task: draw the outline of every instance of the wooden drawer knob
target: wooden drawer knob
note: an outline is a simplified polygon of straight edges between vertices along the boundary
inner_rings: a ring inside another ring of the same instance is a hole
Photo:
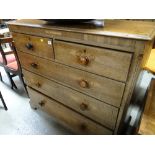
[[[45,104],[45,100],[44,102],[43,100],[38,103],[42,108]]]
[[[87,65],[89,62],[89,60],[87,56],[80,56],[80,63],[83,65]]]
[[[29,50],[33,50],[33,45],[30,43],[28,43],[24,46]]]
[[[79,83],[82,88],[88,88],[89,85],[87,81],[83,80],[81,80],[80,83]]]
[[[41,87],[41,83],[37,82],[35,85],[39,88]]]
[[[87,110],[88,109],[88,105],[84,103],[81,103],[80,105],[80,109],[83,111]]]
[[[31,67],[32,67],[36,69],[38,68],[38,65],[35,63],[31,63]]]

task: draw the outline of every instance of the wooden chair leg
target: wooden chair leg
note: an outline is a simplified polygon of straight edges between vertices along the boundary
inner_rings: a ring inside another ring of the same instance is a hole
[[[0,97],[3,104],[5,110],[9,110],[8,109],[6,105],[2,95],[0,91]]]
[[[0,71],[0,80],[3,82],[2,76]]]
[[[6,73],[10,82],[11,86],[11,89],[15,88],[16,90],[17,88],[17,87],[14,82],[12,78],[12,77],[9,72],[6,71]]]
[[[29,96],[26,86],[25,81],[24,83],[23,75],[21,73],[19,76],[20,81],[21,81],[26,93],[27,93],[28,97]]]

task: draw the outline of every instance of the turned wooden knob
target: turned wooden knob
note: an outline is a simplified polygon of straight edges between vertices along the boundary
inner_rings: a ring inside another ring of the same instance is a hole
[[[24,46],[29,50],[33,50],[33,45],[30,43],[28,43]]]
[[[43,101],[41,101],[38,103],[41,107],[45,105],[45,101],[41,100]]]
[[[31,63],[31,67],[32,67],[36,69],[38,68],[38,65],[35,63]]]
[[[80,56],[80,63],[83,65],[87,65],[89,62],[89,60],[87,56]]]
[[[87,81],[83,80],[81,80],[80,83],[79,83],[82,88],[88,88],[89,85]]]
[[[39,88],[41,87],[41,83],[37,82],[35,85]]]
[[[88,105],[84,103],[81,103],[80,105],[80,109],[83,111],[88,109]]]
[[[141,60],[143,58],[144,54],[139,54],[138,59]]]

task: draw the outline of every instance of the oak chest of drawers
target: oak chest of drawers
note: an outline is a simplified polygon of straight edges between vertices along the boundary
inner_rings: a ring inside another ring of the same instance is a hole
[[[153,23],[129,21],[109,20],[105,20],[105,24],[104,28],[92,26],[87,24],[70,26],[64,25],[49,24],[44,21],[38,20],[19,20],[9,23],[9,27],[12,33],[24,76],[27,85],[30,98],[30,103],[32,107],[39,108],[47,112],[54,117],[64,125],[68,127],[77,133],[84,134],[117,134],[121,126],[125,114],[129,104],[141,70],[141,64],[146,61],[153,44],[154,40],[155,25]]]

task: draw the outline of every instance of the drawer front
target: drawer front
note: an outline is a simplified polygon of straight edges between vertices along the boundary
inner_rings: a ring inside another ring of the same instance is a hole
[[[9,25],[9,27],[10,31],[19,33],[23,33],[32,35],[41,36],[47,37],[47,38],[52,36],[53,38],[57,38],[63,40],[80,43],[83,44],[83,43],[92,45],[97,46],[103,47],[120,50],[126,51],[134,53],[135,51],[135,44],[136,40],[131,39],[127,38],[116,37],[99,35],[92,34],[88,34],[84,29],[83,33],[78,33],[73,30],[74,31],[57,30],[52,29],[34,28],[25,26]]]
[[[126,81],[130,64],[132,56],[132,54],[125,53],[107,49],[102,48],[98,48],[87,46],[70,43],[59,41],[54,41],[55,59],[60,62],[70,66],[72,66],[91,72],[95,73],[99,75],[108,77],[117,80],[122,81]]]
[[[87,72],[63,65],[44,59],[20,52],[18,52],[21,61],[21,65],[26,69],[36,73],[53,79],[61,83],[86,94],[96,98],[100,100],[118,107],[120,106],[123,93],[125,85],[124,83],[119,82],[89,73]]]
[[[28,89],[31,100],[30,98],[31,105],[32,104],[48,113],[57,119],[63,124],[69,127],[75,132],[82,134],[109,134],[107,135],[114,133],[110,130],[105,128],[77,113],[64,106],[56,101],[49,98],[29,88],[30,89]]]
[[[54,57],[53,48],[53,44],[52,39],[40,37],[33,36],[16,33],[13,33],[13,39],[14,37],[15,44],[17,51],[25,52],[41,57],[48,59],[53,59]]]
[[[32,73],[28,71],[24,70],[24,74],[26,81],[27,84],[42,93],[68,106],[86,116],[107,127],[111,129],[114,129],[117,117],[118,111],[118,109],[114,107],[94,99],[88,96],[71,89],[55,82],[49,80],[38,75]]]

